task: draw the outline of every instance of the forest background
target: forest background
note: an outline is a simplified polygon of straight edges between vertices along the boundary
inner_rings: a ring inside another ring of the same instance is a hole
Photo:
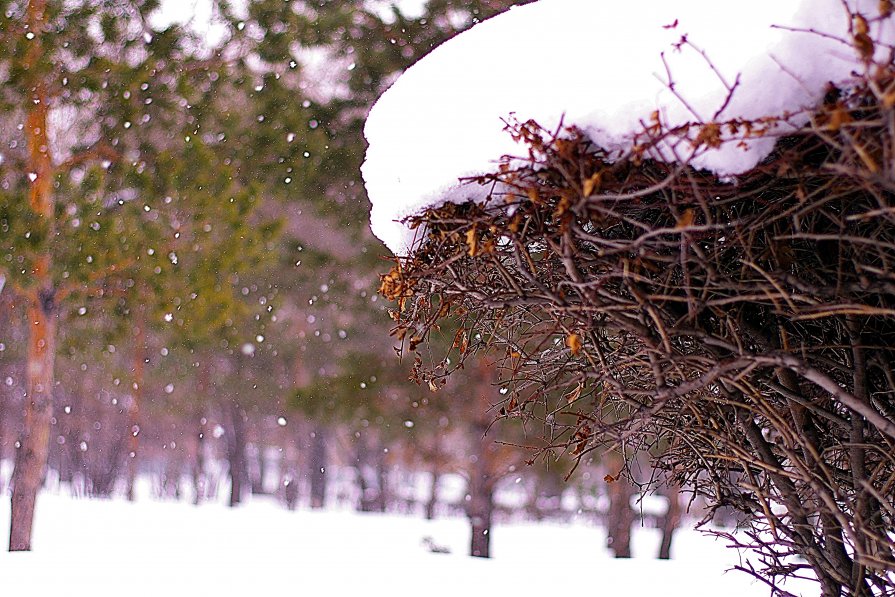
[[[614,521],[609,537],[616,555],[630,555],[633,486],[611,482],[623,463],[597,455],[567,480],[570,464],[531,457],[537,447],[521,425],[490,426],[502,391],[487,360],[468,368],[437,393],[408,382],[411,363],[395,357],[387,303],[376,293],[388,251],[368,232],[368,205],[358,171],[365,147],[361,129],[371,104],[405,68],[451,36],[516,3],[509,0],[432,0],[413,12],[368,1],[255,0],[246,5],[214,0],[207,18],[195,12],[171,23],[158,0],[112,1],[0,0],[0,462],[0,489],[13,495],[11,549],[29,549],[35,497],[43,483],[55,483],[85,497],[133,496],[138,478],[150,479],[158,497],[187,497],[199,503],[225,491],[232,506],[251,494],[275,494],[289,507],[348,503],[363,511],[405,510],[431,516],[452,511],[470,516],[473,555],[488,556],[488,531],[495,516],[566,516],[559,496],[572,486],[597,521]],[[525,500],[506,506],[494,500],[502,482],[521,487]],[[666,527],[665,558],[679,514],[675,496],[666,516],[649,521]],[[461,478],[465,487],[453,501],[439,498],[439,478]],[[445,347],[455,338],[445,329]]]

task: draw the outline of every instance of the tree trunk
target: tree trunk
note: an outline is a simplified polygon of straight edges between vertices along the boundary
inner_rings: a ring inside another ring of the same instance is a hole
[[[361,491],[360,508],[361,512],[383,512],[385,508],[385,493],[382,456],[382,452],[377,442],[371,444],[365,433],[357,441],[357,473]]]
[[[377,483],[379,490],[378,499],[376,505],[376,510],[380,512],[386,512],[389,501],[389,487],[387,471],[383,450],[378,445],[376,451],[375,466]]]
[[[44,251],[35,258],[32,276],[34,290],[29,293],[26,313],[29,324],[29,337],[27,355],[27,397],[25,405],[24,427],[14,473],[14,483],[11,501],[10,551],[30,550],[36,498],[44,476],[48,453],[50,428],[53,411],[54,364],[56,331],[55,294],[50,272],[52,263],[50,251]],[[54,209],[52,190],[52,167],[48,134],[48,94],[44,82],[38,79],[32,83],[32,101],[27,105],[26,131],[29,154],[29,171],[32,182],[29,199],[31,208],[42,220],[47,232],[47,238],[52,238]],[[31,0],[28,4],[26,19],[30,31],[34,33],[25,62],[26,71],[37,71],[37,65],[42,56],[42,41],[46,26],[46,0]]]
[[[434,520],[438,499],[438,488],[440,480],[440,472],[439,467],[437,464],[432,467],[431,477],[432,481],[431,491],[425,507],[425,516],[426,520]]]
[[[469,493],[470,499],[467,512],[470,521],[471,529],[470,555],[475,557],[490,558],[490,543],[494,504],[493,496],[494,480],[491,475],[492,465],[490,461],[493,455],[491,442],[484,438],[487,428],[487,424],[476,424],[475,429],[476,433],[473,440],[478,448],[474,455],[469,477]]]
[[[0,392],[0,463],[4,460],[5,453],[6,421],[8,409],[10,408],[7,403],[8,400],[6,392]],[[5,480],[1,472],[0,474],[0,494],[4,494],[4,482]],[[1,320],[0,323],[4,323]]]
[[[357,453],[356,458],[356,470],[360,493],[360,497],[359,508],[361,512],[369,512],[374,510],[373,503],[374,505],[378,489],[371,486],[368,482],[366,474],[367,462],[367,448],[363,439],[358,439],[356,449]]]
[[[667,499],[668,503],[668,508],[662,520],[662,534],[658,557],[661,559],[670,559],[670,552],[674,533],[680,525],[682,510],[680,500],[680,488],[676,485],[667,485],[662,492]]]
[[[31,333],[28,346],[28,370],[27,379],[28,395],[25,407],[25,423],[13,477],[13,489],[11,502],[10,551],[30,550],[33,520],[37,494],[41,486],[47,461],[51,420],[53,412],[52,401],[55,333],[55,322],[52,312],[46,312],[44,305],[29,305],[28,316],[31,323]]]
[[[283,484],[284,486],[283,490],[284,500],[289,511],[295,510],[298,504],[299,492],[299,488],[298,477],[295,468],[290,467],[284,477]]]
[[[206,453],[205,449],[208,430],[208,421],[205,415],[207,410],[206,405],[212,396],[211,375],[210,366],[206,358],[202,358],[196,388],[196,404],[195,419],[197,423],[195,439],[195,457],[193,462],[192,475],[194,490],[194,504],[198,505],[208,494],[208,476],[206,472],[205,459]]]
[[[147,348],[145,328],[146,324],[146,314],[145,305],[141,303],[136,307],[135,320],[135,332],[133,352],[133,380],[131,398],[127,408],[128,430],[128,452],[126,456],[126,483],[127,487],[126,492],[128,501],[134,501],[135,497],[134,490],[138,467],[140,423],[140,411],[143,398],[143,387],[145,375],[145,365]]]
[[[65,484],[71,489],[74,478],[73,461],[71,457],[71,447],[73,434],[72,429],[74,424],[73,417],[70,416],[71,410],[72,396],[68,395],[66,402],[68,407],[68,411],[65,416],[59,416],[59,423],[57,429],[60,439],[55,443],[58,454],[58,462],[57,467],[60,485]]]
[[[264,480],[266,473],[267,465],[264,446],[260,443],[255,443],[253,454],[255,460],[250,481],[252,495],[263,495],[267,493],[264,487]]]
[[[202,501],[205,495],[206,488],[205,461],[205,438],[207,431],[206,427],[207,419],[200,414],[198,417],[198,428],[195,439],[195,456],[193,460],[192,475],[194,491],[193,503],[197,505]]]
[[[322,508],[325,504],[327,482],[326,469],[326,434],[325,429],[319,425],[314,428],[312,435],[310,444],[309,467],[309,474],[311,501],[311,507],[315,509]]]
[[[427,520],[434,520],[438,501],[438,490],[444,461],[442,435],[440,428],[434,435],[434,439],[429,460],[431,464],[431,477],[432,481],[431,490],[427,501],[425,505],[425,516]]]
[[[229,504],[232,508],[241,502],[242,496],[243,482],[247,478],[246,453],[245,412],[234,400],[227,400],[227,405],[229,418],[231,423],[226,442],[229,466],[229,474],[231,483]]]
[[[623,478],[615,478],[622,469],[624,465],[622,456],[615,452],[608,452],[603,459],[609,472],[613,477],[612,482],[607,479],[610,504],[607,519],[607,543],[616,558],[631,558],[631,530],[634,520],[634,512],[629,503],[634,494],[634,489],[630,482]]]
[[[490,538],[493,516],[493,489],[485,478],[471,483],[474,487],[471,492],[471,497],[469,509],[469,515],[471,527],[470,555],[475,557],[490,558]]]

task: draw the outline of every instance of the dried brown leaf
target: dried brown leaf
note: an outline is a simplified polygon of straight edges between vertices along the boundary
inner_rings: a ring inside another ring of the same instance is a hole
[[[695,217],[695,210],[692,208],[687,208],[679,217],[676,223],[676,229],[683,229],[688,227],[693,224]]]
[[[478,252],[478,238],[477,231],[475,225],[466,232],[466,243],[468,247],[468,255],[473,258]]]
[[[602,176],[600,172],[597,172],[583,182],[583,193],[584,197],[590,197],[595,190],[599,188]]]
[[[577,356],[580,352],[582,348],[582,342],[581,337],[577,334],[569,334],[566,339],[566,345],[570,350],[573,356]]]

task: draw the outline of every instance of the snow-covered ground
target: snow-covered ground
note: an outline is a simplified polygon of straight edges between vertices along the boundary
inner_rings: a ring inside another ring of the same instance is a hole
[[[768,595],[768,589],[737,572],[724,572],[738,561],[737,553],[694,531],[683,531],[676,537],[672,561],[653,560],[659,536],[655,529],[637,529],[632,560],[614,560],[607,554],[603,530],[591,526],[525,523],[496,526],[492,535],[493,558],[488,560],[466,557],[469,528],[462,517],[429,521],[393,515],[361,514],[350,511],[288,511],[269,499],[255,499],[234,510],[217,503],[195,506],[181,502],[85,500],[44,492],[39,499],[32,553],[0,553],[0,591],[4,595],[147,595],[423,595],[468,595],[507,594],[515,597],[571,594],[648,595],[700,597]],[[0,534],[8,533],[9,499],[0,500]],[[425,540],[450,549],[450,554],[431,553],[424,544]],[[817,593],[807,584],[804,595]]]

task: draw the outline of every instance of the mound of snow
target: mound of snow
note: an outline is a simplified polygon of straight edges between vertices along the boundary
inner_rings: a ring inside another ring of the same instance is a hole
[[[590,0],[540,0],[489,19],[440,46],[402,75],[372,108],[364,129],[369,145],[362,171],[372,205],[371,228],[395,254],[407,254],[413,247],[414,233],[398,221],[442,202],[484,199],[488,189],[459,184],[459,178],[489,173],[502,156],[522,153],[503,126],[511,115],[522,121],[533,119],[551,131],[562,123],[583,129],[599,147],[623,152],[656,110],[665,126],[793,114],[788,124],[801,127],[808,117],[799,113],[819,102],[829,82],[842,83],[864,67],[852,45],[852,20],[845,7],[866,16],[873,40],[892,40],[893,18],[880,19],[876,0],[755,0],[743,5],[712,0],[605,2]],[[661,159],[683,161],[725,177],[753,168],[773,148],[773,135],[687,155],[669,151]]]

